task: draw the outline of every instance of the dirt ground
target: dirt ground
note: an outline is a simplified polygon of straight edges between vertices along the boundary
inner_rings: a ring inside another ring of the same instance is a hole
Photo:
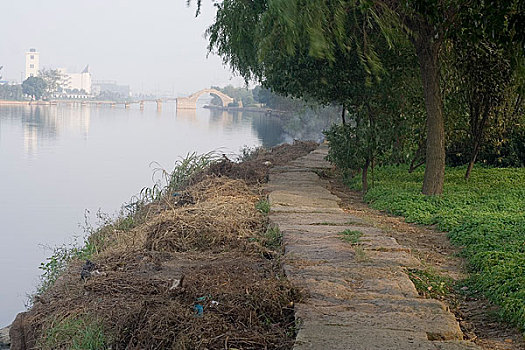
[[[465,261],[457,256],[458,249],[450,244],[446,234],[435,229],[405,222],[402,217],[393,216],[370,208],[365,203],[361,192],[353,191],[343,184],[340,177],[332,173],[327,173],[323,176],[329,181],[331,192],[341,198],[340,206],[346,211],[363,219],[368,223],[373,224],[386,231],[402,245],[410,248],[413,254],[417,256],[429,269],[457,280],[465,277]],[[503,350],[525,350],[525,342],[524,337],[518,330],[503,323],[494,315],[497,309],[485,300],[469,297],[456,293],[449,296],[448,300],[444,300],[456,316],[467,339],[473,341],[484,349]]]
[[[318,145],[312,142],[298,142],[292,145],[284,145],[268,150],[258,150],[241,164],[225,159],[193,178],[188,187],[175,197],[167,195],[158,202],[144,207],[140,222],[132,227],[108,226],[97,233],[96,242],[102,242],[90,261],[74,259],[52,287],[34,299],[34,305],[29,311],[18,315],[10,330],[12,350],[74,348],[73,334],[81,332],[103,330],[105,346],[114,349],[291,349],[295,338],[294,304],[301,299],[301,293],[285,279],[280,259],[281,250],[274,237],[268,234],[268,219],[263,210],[257,209],[257,205],[263,197],[259,185],[265,181],[272,165],[282,164],[307,154]]]

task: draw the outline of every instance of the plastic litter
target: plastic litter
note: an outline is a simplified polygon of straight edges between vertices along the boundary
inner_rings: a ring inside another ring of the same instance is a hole
[[[195,306],[194,304],[194,309],[196,316],[201,317],[203,316],[203,312],[204,310],[203,306],[200,304],[196,304]]]

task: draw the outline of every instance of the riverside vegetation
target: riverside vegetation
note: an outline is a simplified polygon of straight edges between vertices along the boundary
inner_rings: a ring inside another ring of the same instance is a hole
[[[306,154],[316,147],[316,143],[298,142],[293,145],[284,145],[268,150],[259,149],[243,153],[243,162],[233,162],[222,157],[190,155],[179,162],[172,173],[163,172],[167,181],[146,189],[113,220],[103,216],[103,225],[97,229],[89,229],[84,246],[80,248],[59,248],[43,266],[43,283],[32,299],[33,305],[29,311],[18,315],[10,331],[13,349],[39,348],[46,349],[162,348],[185,349],[252,348],[290,349],[295,336],[294,321],[294,305],[302,296],[285,278],[280,264],[281,238],[279,230],[269,226],[267,216],[269,207],[259,185],[266,181],[270,164],[279,165]]]
[[[525,189],[525,168],[481,168],[476,170],[468,181],[464,179],[464,167],[447,169],[443,196],[428,197],[420,194],[420,183],[424,171],[418,170],[409,175],[407,167],[385,166],[374,169],[372,186],[365,195],[365,200],[374,208],[405,217],[407,221],[427,225],[435,225],[438,229],[448,232],[452,243],[462,248],[461,255],[467,259],[471,275],[466,282],[471,293],[481,294],[500,307],[500,316],[525,331]],[[360,179],[355,178],[349,181],[353,189],[361,189]]]
[[[435,225],[449,232],[452,242],[464,248],[462,253],[470,263],[472,290],[481,292],[501,308],[502,316],[525,330],[524,232],[525,98],[525,57],[524,53],[525,31],[521,23],[525,15],[523,1],[515,0],[472,2],[453,0],[404,1],[328,0],[323,2],[292,0],[225,0],[218,3],[215,20],[206,31],[210,51],[217,54],[247,81],[255,81],[279,94],[341,107],[342,123],[325,132],[330,145],[329,160],[362,189],[372,206],[406,217],[409,221]],[[518,169],[473,169],[476,162],[495,167],[514,167]],[[374,172],[371,189],[367,192],[370,171]]]

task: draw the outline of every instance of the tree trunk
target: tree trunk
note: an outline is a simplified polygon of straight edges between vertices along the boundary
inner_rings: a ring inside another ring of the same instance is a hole
[[[342,107],[342,124],[344,125],[346,124],[345,115],[345,105],[343,102]]]
[[[421,30],[418,37],[415,41],[416,52],[419,60],[427,115],[427,132],[426,165],[422,193],[426,195],[438,195],[442,193],[443,189],[445,169],[445,141],[442,99],[440,88],[438,56],[439,48],[439,43],[434,40],[433,30]]]
[[[408,172],[411,173],[417,169],[419,167],[424,164],[425,164],[425,160],[423,156],[422,158],[424,140],[420,139],[418,143],[418,148],[415,153],[413,158],[411,161]]]
[[[368,183],[367,179],[368,169],[370,165],[370,161],[371,160],[367,159],[364,166],[362,170],[362,189],[363,193],[366,193],[368,189]]]
[[[483,107],[483,116],[480,121],[479,114],[480,109],[478,105],[477,108],[471,108],[471,113],[475,112],[477,114],[471,114],[471,130],[473,141],[473,146],[472,150],[471,157],[467,170],[465,174],[465,179],[468,180],[470,176],[472,170],[477,157],[482,140],[483,134],[489,115],[491,106],[487,99]]]
[[[469,178],[474,165],[478,154],[479,152],[479,142],[476,142],[474,148],[472,156],[470,161],[465,175],[465,179],[468,180]]]

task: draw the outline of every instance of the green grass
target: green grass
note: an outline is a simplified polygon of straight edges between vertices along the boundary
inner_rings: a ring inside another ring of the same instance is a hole
[[[260,201],[256,203],[255,208],[262,213],[266,215],[268,215],[270,211],[270,203],[265,199],[261,199]]]
[[[52,326],[46,330],[39,347],[43,349],[51,349],[64,348],[76,350],[92,350],[107,349],[107,338],[104,333],[104,328],[100,322],[90,317],[85,315],[75,317],[71,316],[60,320],[52,319]]]
[[[454,281],[450,278],[439,275],[430,270],[408,269],[407,272],[409,277],[414,284],[419,294],[427,298],[442,299],[446,298],[449,294],[454,293]]]
[[[423,168],[409,175],[405,167],[383,167],[374,169],[373,185],[365,196],[365,200],[374,208],[403,216],[410,222],[431,225],[448,232],[452,243],[463,248],[461,253],[468,261],[471,274],[469,281],[472,289],[481,292],[490,300],[501,307],[501,316],[518,326],[521,330],[525,330],[525,169],[475,168],[468,183],[464,177],[465,167],[447,169],[443,196],[428,197],[420,194],[423,175]],[[349,184],[355,189],[359,189],[361,179],[356,179]]]
[[[263,236],[262,242],[264,246],[272,250],[276,251],[280,249],[281,248],[282,240],[282,234],[278,227],[274,226],[269,226],[271,227],[268,227]]]
[[[358,243],[361,236],[362,236],[362,232],[359,231],[347,229],[339,233],[340,236],[343,241],[353,244],[357,244]]]

